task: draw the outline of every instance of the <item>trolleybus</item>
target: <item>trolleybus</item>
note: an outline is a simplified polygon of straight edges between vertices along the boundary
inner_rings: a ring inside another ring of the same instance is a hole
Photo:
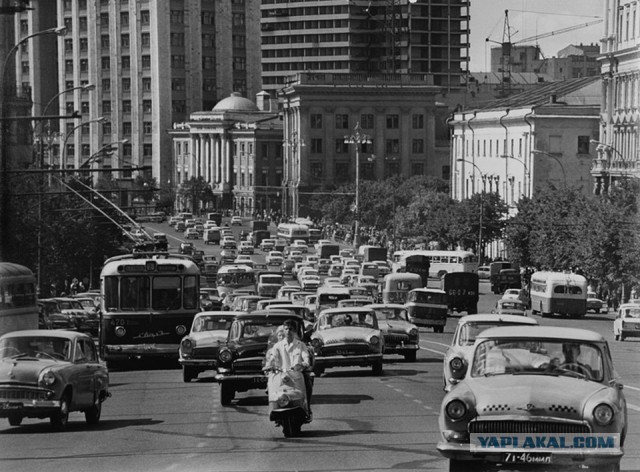
[[[38,307],[36,303],[36,280],[31,270],[24,266],[13,263],[0,262],[0,335],[11,331],[29,329],[38,329]]]
[[[417,255],[422,255],[429,258],[429,276],[440,278],[448,273],[455,272],[468,272],[477,273],[478,267],[478,260],[474,253],[469,251],[459,250],[403,250],[394,252],[392,260],[392,268],[393,272],[402,272],[406,271],[406,261],[407,257]]]
[[[558,314],[576,317],[585,316],[587,311],[587,281],[585,277],[572,273],[544,271],[532,273],[530,288],[532,314],[539,314],[543,317],[552,314]]]
[[[99,337],[101,355],[110,364],[136,358],[159,357],[177,359],[180,340],[190,329],[195,314],[199,312],[200,271],[196,263],[187,256],[163,253],[136,253],[111,258],[106,261],[101,272],[102,308]]]

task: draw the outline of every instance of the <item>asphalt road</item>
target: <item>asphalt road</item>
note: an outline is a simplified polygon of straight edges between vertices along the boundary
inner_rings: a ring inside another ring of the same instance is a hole
[[[452,337],[457,318],[449,318],[444,334],[421,331],[421,348],[416,363],[405,362],[399,355],[385,359],[383,376],[373,376],[370,369],[358,368],[330,369],[316,381],[314,392],[314,422],[303,427],[302,437],[285,440],[280,429],[268,421],[265,391],[256,390],[238,394],[232,406],[222,407],[219,403],[219,391],[211,370],[201,373],[197,381],[185,384],[179,369],[168,366],[139,365],[130,370],[111,372],[111,398],[104,404],[101,424],[94,428],[86,426],[82,413],[71,413],[68,432],[52,433],[48,420],[25,419],[21,428],[10,427],[6,421],[0,423],[0,471],[64,471],[266,471],[446,471],[449,465],[434,448],[439,438],[437,417],[442,397],[442,356]],[[615,364],[625,384],[630,425],[622,471],[640,470],[640,439],[637,426],[640,415],[640,341],[614,342],[611,332],[613,316],[609,315],[589,315],[581,320],[546,318],[537,320],[545,325],[582,327],[604,333],[609,339]],[[488,283],[481,283],[480,311],[490,311],[498,297],[490,293]],[[208,254],[216,250],[201,244]]]

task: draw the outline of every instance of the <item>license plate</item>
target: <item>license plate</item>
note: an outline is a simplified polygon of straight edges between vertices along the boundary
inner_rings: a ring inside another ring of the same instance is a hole
[[[0,407],[2,410],[6,410],[19,409],[23,407],[22,403],[10,402],[2,402],[4,403],[0,403]]]
[[[550,453],[522,452],[515,452],[511,453],[503,453],[503,462],[511,464],[551,464],[552,457]]]
[[[338,350],[335,352],[339,355],[345,356],[354,355],[355,353],[354,351],[346,350]]]

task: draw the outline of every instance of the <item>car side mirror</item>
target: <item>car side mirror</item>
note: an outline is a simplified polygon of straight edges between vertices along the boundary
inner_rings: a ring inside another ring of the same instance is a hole
[[[620,390],[624,389],[624,385],[616,379],[613,379],[609,381],[609,386],[614,387]]]

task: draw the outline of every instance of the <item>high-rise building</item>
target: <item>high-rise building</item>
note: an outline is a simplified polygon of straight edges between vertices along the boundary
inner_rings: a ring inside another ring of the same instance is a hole
[[[34,101],[34,114],[41,112],[49,99],[60,93],[52,107],[60,115],[76,110],[83,118],[60,122],[60,134],[54,137],[53,147],[60,146],[59,156],[54,155],[52,164],[66,168],[87,165],[124,170],[111,172],[114,178],[127,179],[138,169],[145,169],[146,175],[155,177],[159,186],[174,186],[171,138],[167,132],[174,122],[183,121],[193,112],[212,108],[221,99],[235,91],[252,96],[261,90],[260,65],[260,12],[258,3],[241,0],[189,0],[171,1],[137,0],[31,0],[32,9],[16,16],[16,25],[34,23],[41,11],[55,5],[52,17],[57,25],[65,25],[69,31],[60,41],[54,67],[41,68],[39,62],[29,61],[29,67],[40,72],[31,76],[33,89],[43,89],[55,83],[55,90]],[[104,116],[105,122],[96,121]]]
[[[264,89],[273,95],[284,86],[288,77],[300,72],[431,74],[434,85],[443,87],[445,91],[459,88],[468,68],[469,28],[469,0],[372,0],[366,1],[338,0],[320,0],[312,2],[282,2],[271,0],[262,0],[262,73]]]

